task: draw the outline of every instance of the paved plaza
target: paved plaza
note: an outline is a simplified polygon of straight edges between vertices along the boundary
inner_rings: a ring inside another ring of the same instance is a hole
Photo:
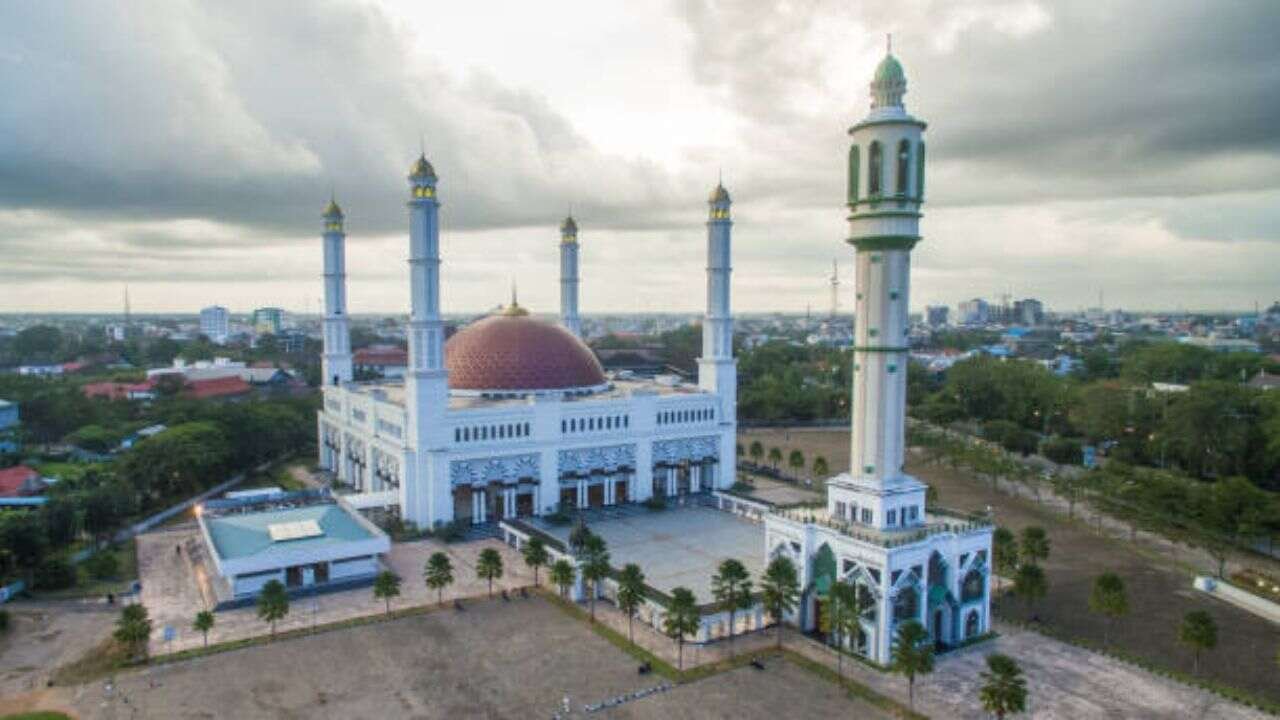
[[[693,504],[657,511],[633,507],[620,511],[588,515],[589,530],[606,540],[612,566],[619,567],[632,562],[638,564],[645,573],[647,584],[667,594],[678,585],[691,589],[700,603],[712,602],[710,580],[720,562],[728,558],[736,558],[742,562],[754,580],[759,578],[764,566],[764,526],[729,513]],[[572,525],[555,526],[539,521],[537,526],[567,543]]]

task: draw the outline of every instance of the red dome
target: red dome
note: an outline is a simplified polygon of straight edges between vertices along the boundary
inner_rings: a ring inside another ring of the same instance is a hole
[[[592,351],[580,340],[563,328],[522,314],[501,314],[487,317],[460,330],[446,342],[445,356],[451,389],[479,391],[510,391],[556,390],[599,386],[606,382],[602,367]]]

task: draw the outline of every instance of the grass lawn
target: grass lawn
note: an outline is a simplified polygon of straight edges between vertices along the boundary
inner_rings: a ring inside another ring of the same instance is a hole
[[[71,720],[70,716],[60,712],[52,711],[37,711],[0,716],[0,720]]]
[[[31,591],[32,597],[49,600],[104,596],[108,593],[120,593],[127,590],[138,577],[136,543],[131,539],[108,550],[116,556],[118,571],[115,577],[104,579],[95,578],[90,575],[83,563],[77,566],[77,583],[75,587],[54,591]],[[82,543],[71,548],[69,553],[81,549]]]

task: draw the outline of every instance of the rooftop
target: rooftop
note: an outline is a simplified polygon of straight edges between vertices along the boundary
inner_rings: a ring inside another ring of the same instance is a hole
[[[616,380],[609,381],[607,388],[585,395],[568,395],[563,398],[565,402],[622,399],[636,392],[645,392],[661,395],[695,395],[707,392],[691,384],[673,385],[655,380],[641,379]],[[402,379],[390,379],[349,384],[345,387],[355,393],[373,396],[381,393],[384,401],[403,408],[405,404],[405,387]],[[467,395],[451,394],[449,406],[450,410],[489,408],[524,405],[529,401],[523,396],[498,397],[473,394]]]
[[[934,535],[951,533],[962,534],[990,529],[995,526],[988,519],[967,513],[936,508],[927,510],[924,522],[919,525],[892,530],[882,530],[834,518],[829,515],[827,507],[775,509],[773,515],[799,523],[809,523],[830,529],[855,540],[880,547],[895,547],[915,543]]]
[[[204,520],[215,550],[224,561],[280,551],[292,551],[374,538],[373,534],[337,504],[327,503],[302,507],[275,509],[217,516],[205,516]],[[315,522],[319,534],[302,536],[295,539],[274,540],[272,528],[292,523],[306,523]]]

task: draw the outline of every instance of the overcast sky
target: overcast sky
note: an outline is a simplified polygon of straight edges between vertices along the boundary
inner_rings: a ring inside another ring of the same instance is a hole
[[[320,213],[332,188],[347,214],[351,311],[400,312],[407,308],[405,175],[422,142],[441,179],[445,311],[475,311],[500,303],[518,281],[522,303],[545,313],[557,309],[557,225],[571,204],[581,230],[583,312],[699,310],[703,301],[706,198],[720,171],[734,198],[734,308],[745,311],[826,309],[831,260],[839,259],[848,309],[853,291],[843,206],[845,129],[868,111],[868,82],[889,34],[908,77],[907,111],[929,122],[928,197],[913,273],[912,307],[1001,294],[1040,297],[1053,309],[1074,309],[1098,303],[1132,309],[1250,309],[1280,296],[1280,2],[1221,0],[852,2],[848,0],[527,3],[333,1],[297,3],[160,0],[123,3],[16,2],[0,4],[0,311],[115,311],[127,282],[135,312],[188,311],[216,302],[241,313],[261,304],[317,311],[321,289]]]

